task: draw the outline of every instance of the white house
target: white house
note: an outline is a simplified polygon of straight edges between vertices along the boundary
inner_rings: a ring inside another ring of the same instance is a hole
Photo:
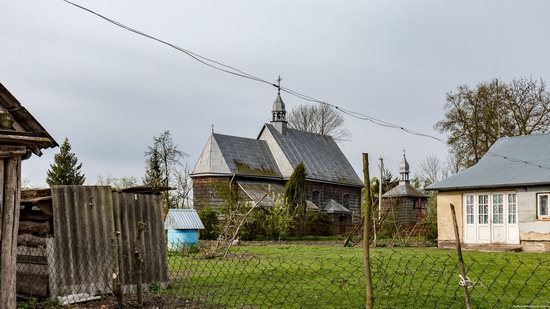
[[[550,251],[550,134],[535,135],[500,138],[489,150],[477,164],[428,187],[429,190],[437,190],[438,232],[438,246],[444,247],[455,243],[450,204],[456,207],[460,238],[465,246],[483,246],[495,244],[520,247],[525,251]]]

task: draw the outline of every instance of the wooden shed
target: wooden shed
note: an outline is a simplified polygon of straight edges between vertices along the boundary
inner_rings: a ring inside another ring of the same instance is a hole
[[[19,202],[21,186],[21,169],[22,161],[31,157],[33,153],[40,156],[42,149],[58,146],[55,140],[48,134],[44,128],[0,82],[0,218],[0,308],[16,308],[16,253],[19,219]]]
[[[17,252],[17,294],[29,296],[57,298],[63,303],[69,303],[90,300],[99,295],[119,290],[125,293],[135,292],[137,285],[137,271],[138,263],[134,253],[136,249],[141,248],[143,289],[147,290],[150,283],[157,282],[167,286],[168,279],[166,253],[160,196],[159,190],[144,188],[135,188],[122,191],[114,191],[108,186],[55,186],[50,189],[22,191],[19,234]],[[138,222],[146,223],[142,236],[138,237]]]

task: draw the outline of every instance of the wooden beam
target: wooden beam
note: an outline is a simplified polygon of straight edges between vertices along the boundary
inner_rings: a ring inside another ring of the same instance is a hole
[[[40,222],[26,221],[22,221],[20,222],[19,223],[19,232],[22,233],[37,233],[46,234],[50,233],[50,226],[49,222]]]
[[[16,143],[26,142],[41,143],[52,144],[52,140],[50,138],[44,137],[31,136],[21,135],[16,135],[0,134],[0,141],[9,142],[18,142]]]
[[[19,235],[17,243],[18,246],[38,247],[42,246],[43,247],[45,247],[47,238],[34,236],[30,234],[21,234],[23,235]]]
[[[39,210],[35,210],[21,209],[20,212],[20,222],[23,221],[45,222],[50,221],[48,220],[52,217],[51,216]]]
[[[2,210],[0,234],[0,269],[2,270],[0,274],[0,309],[16,308],[16,253],[19,222],[19,216],[20,208],[19,204],[20,194],[21,156],[16,156],[8,159],[0,159],[0,186],[1,196],[0,200],[2,204],[0,208]]]

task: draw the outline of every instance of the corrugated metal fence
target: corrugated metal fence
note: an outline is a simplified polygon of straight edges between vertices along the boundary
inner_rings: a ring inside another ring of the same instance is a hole
[[[115,226],[116,230],[120,232],[117,243],[120,272],[120,277],[124,292],[135,292],[136,288],[135,271],[137,262],[134,257],[134,253],[136,249],[136,237],[138,232],[137,223],[141,221],[146,223],[141,245],[142,251],[142,256],[144,263],[142,268],[146,270],[143,274],[143,282],[149,283],[157,281],[161,283],[168,283],[168,277],[166,257],[166,243],[164,237],[164,232],[160,199],[160,195],[154,195],[114,192],[113,195]]]
[[[167,284],[168,278],[166,259],[166,246],[159,195],[113,192],[109,186],[53,186],[52,192],[54,238],[48,241],[47,256],[49,267],[52,271],[49,275],[50,297],[54,297],[83,294],[94,295],[111,292],[113,288],[113,279],[119,274],[123,292],[135,292],[137,279],[136,274],[137,261],[133,255],[136,249],[137,227],[139,221],[147,224],[141,239],[141,251],[143,275],[142,279],[145,289],[153,282]]]

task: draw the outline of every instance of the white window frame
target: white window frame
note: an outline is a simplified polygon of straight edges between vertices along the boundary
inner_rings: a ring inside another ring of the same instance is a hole
[[[497,192],[493,193],[491,193],[491,206],[490,204],[491,210],[491,223],[494,224],[505,224],[504,220],[505,220],[504,216],[505,210],[504,208],[507,203],[506,204],[507,200],[506,201],[507,196],[505,193]],[[495,198],[499,196],[501,197],[500,203],[495,203]],[[494,211],[497,209],[496,206],[500,206],[500,208],[498,212]]]
[[[506,205],[505,205],[507,213],[507,218],[505,218],[507,224],[510,225],[514,225],[518,223],[518,211],[517,206],[518,208],[517,197],[517,193],[506,192],[506,197]],[[510,196],[514,195],[514,199],[513,204],[510,200]],[[510,206],[513,206],[513,213],[510,212]],[[509,222],[512,221],[509,219],[514,218],[513,222]]]
[[[476,196],[476,208],[477,216],[476,220],[478,225],[490,225],[491,223],[491,207],[492,197],[491,193],[478,193]],[[480,201],[480,197],[482,196],[486,196],[487,198],[486,204],[481,204]],[[483,210],[485,211],[481,212],[480,210],[480,206],[484,206]],[[480,221],[482,215],[484,219],[487,219],[482,222]]]
[[[543,220],[550,220],[550,192],[546,192],[544,193],[538,193],[537,196],[537,218]],[[540,203],[542,195],[547,197],[547,215],[541,215],[541,203]]]
[[[470,225],[475,225],[476,223],[476,209],[475,211],[476,205],[476,195],[474,194],[466,194],[465,197],[466,216],[465,220],[465,224]],[[467,200],[471,197],[471,201]],[[471,208],[467,207],[471,205]]]

